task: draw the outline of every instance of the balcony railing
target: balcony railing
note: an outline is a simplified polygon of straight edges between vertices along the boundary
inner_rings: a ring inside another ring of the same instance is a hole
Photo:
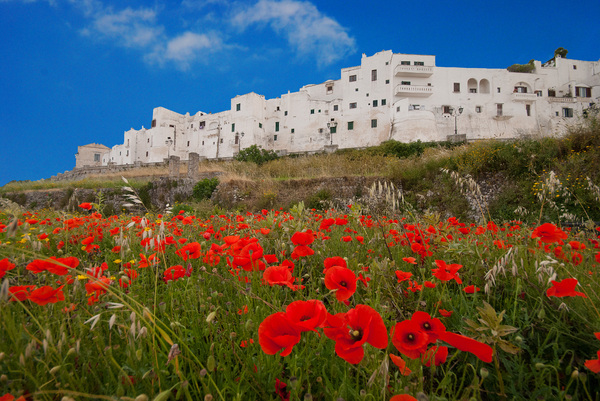
[[[397,85],[395,91],[396,95],[420,96],[430,96],[433,92],[433,87],[426,85],[405,85],[399,84],[401,85]]]
[[[520,101],[529,102],[536,101],[538,97],[537,94],[533,93],[513,93],[512,96],[512,100],[515,101]]]
[[[572,97],[547,97],[547,100],[550,102],[570,103],[575,103],[576,101],[576,99]]]
[[[395,69],[395,76],[405,76],[426,77],[431,76],[433,72],[433,66],[416,66],[402,65],[398,65]]]

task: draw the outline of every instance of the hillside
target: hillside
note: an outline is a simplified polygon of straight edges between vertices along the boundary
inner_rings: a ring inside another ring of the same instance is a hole
[[[76,206],[77,202],[96,201],[100,192],[106,204],[105,213],[117,213],[122,210],[122,175],[129,180],[149,209],[163,210],[167,203],[201,213],[211,213],[219,209],[255,210],[265,208],[289,208],[301,201],[311,208],[323,208],[357,202],[362,204],[369,203],[369,189],[377,182],[390,182],[402,190],[406,206],[422,213],[437,214],[444,218],[455,216],[460,218],[506,220],[514,219],[577,222],[600,219],[600,176],[600,126],[597,115],[588,117],[585,126],[574,128],[563,138],[530,138],[513,141],[488,140],[465,144],[416,142],[408,144],[390,141],[373,148],[297,157],[286,157],[268,161],[258,159],[211,162],[201,162],[197,176],[201,179],[218,179],[218,184],[209,201],[193,193],[198,180],[168,179],[168,167],[137,168],[96,176],[92,175],[76,181],[46,181],[10,183],[0,189],[0,195],[28,208],[50,207],[62,209]],[[186,176],[182,167],[178,177]]]

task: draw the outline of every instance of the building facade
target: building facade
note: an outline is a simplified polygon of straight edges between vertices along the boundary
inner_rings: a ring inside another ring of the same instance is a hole
[[[298,92],[288,93],[274,99],[268,99],[253,92],[233,98],[229,110],[213,114],[200,113],[183,115],[160,107],[154,109],[150,128],[132,129],[124,133],[124,143],[102,151],[96,143],[79,147],[76,167],[84,167],[91,160],[102,165],[160,162],[172,155],[185,160],[192,151],[207,159],[233,158],[241,149],[254,145],[283,154],[375,146],[386,140],[411,141],[442,141],[460,138],[470,140],[493,138],[506,139],[535,134],[544,135],[560,134],[580,119],[585,110],[600,101],[600,62],[581,61],[557,57],[544,64],[535,60],[531,73],[511,72],[505,69],[463,68],[436,67],[433,55],[396,54],[391,51],[383,51],[369,57],[363,54],[360,66],[341,69],[340,79],[302,87]]]

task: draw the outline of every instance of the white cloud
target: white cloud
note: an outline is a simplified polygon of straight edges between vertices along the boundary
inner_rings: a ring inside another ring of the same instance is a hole
[[[167,62],[174,62],[181,70],[187,70],[193,62],[203,59],[210,53],[222,47],[222,42],[219,37],[214,34],[199,34],[189,31],[167,41],[166,44],[156,48],[147,58],[150,61],[163,65]]]
[[[128,47],[144,48],[155,43],[160,38],[164,28],[156,23],[156,10],[148,9],[141,8],[136,10],[128,8],[115,12],[109,9],[105,9],[97,13],[93,17],[92,30],[103,36],[117,40],[118,43]]]
[[[319,64],[329,64],[354,51],[355,47],[355,41],[338,22],[324,15],[311,2],[292,0],[259,0],[256,4],[235,14],[231,22],[242,29],[246,29],[251,25],[269,25],[272,29],[286,37],[291,46],[295,48],[301,55],[315,54]]]

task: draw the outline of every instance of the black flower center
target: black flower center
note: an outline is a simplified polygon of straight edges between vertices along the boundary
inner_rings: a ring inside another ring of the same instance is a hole
[[[360,341],[362,338],[363,334],[362,330],[358,329],[360,330],[351,330],[350,329],[349,334],[352,339],[356,341]]]

